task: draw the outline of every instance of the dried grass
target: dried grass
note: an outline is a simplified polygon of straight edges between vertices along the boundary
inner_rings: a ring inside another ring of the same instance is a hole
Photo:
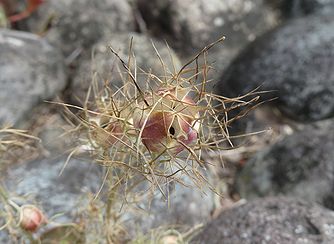
[[[24,152],[32,145],[30,144],[40,140],[35,137],[30,135],[24,130],[14,129],[9,127],[5,127],[0,130],[0,171],[2,171],[5,166],[10,163],[16,162],[18,160],[16,158],[19,152]],[[19,215],[20,208],[12,199],[14,194],[7,191],[1,182],[2,180],[0,178],[0,231],[6,230],[9,234],[11,236],[12,240],[17,242],[22,236],[26,236],[28,240],[32,240],[32,236],[28,233],[26,233],[18,227]]]
[[[4,167],[6,163],[7,164],[19,161],[18,159],[18,155],[25,155],[24,152],[31,151],[31,149],[36,142],[40,142],[39,138],[29,135],[26,130],[14,129],[10,127],[5,127],[0,130],[0,169]],[[26,159],[30,156],[27,155],[26,157],[21,157],[20,160]]]

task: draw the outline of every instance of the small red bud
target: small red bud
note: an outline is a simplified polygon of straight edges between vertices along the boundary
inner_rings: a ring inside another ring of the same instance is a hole
[[[46,219],[41,210],[36,207],[37,206],[31,205],[23,205],[20,210],[20,219],[19,223],[22,229],[23,229],[30,232],[35,232],[41,225],[46,223]]]
[[[161,88],[153,95],[147,97],[147,100],[157,101],[161,101],[156,104],[153,110],[149,113],[143,112],[135,114],[134,121],[134,126],[138,129],[142,130],[141,139],[143,143],[149,151],[156,153],[163,153],[166,149],[170,153],[175,155],[181,152],[187,147],[192,145],[197,139],[196,117],[198,117],[198,113],[195,102],[188,94],[186,90],[171,88]]]

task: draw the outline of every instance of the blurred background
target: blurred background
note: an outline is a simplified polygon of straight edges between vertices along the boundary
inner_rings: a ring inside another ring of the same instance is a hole
[[[209,194],[205,197],[191,190],[177,189],[180,193],[174,203],[177,207],[164,211],[165,204],[153,205],[155,216],[138,220],[144,230],[168,224],[176,224],[190,226],[203,222],[210,222],[195,239],[198,243],[300,243],[305,240],[309,243],[334,243],[334,237],[334,129],[334,0],[84,0],[0,0],[0,127],[11,126],[27,130],[34,136],[41,138],[42,143],[12,151],[8,156],[11,163],[1,164],[2,180],[9,190],[19,195],[32,195],[47,211],[50,216],[60,212],[66,213],[59,221],[73,221],[76,211],[77,199],[90,192],[96,192],[100,185],[101,171],[84,160],[75,159],[76,163],[70,163],[62,175],[57,176],[77,138],[63,137],[63,133],[71,128],[60,107],[44,101],[63,101],[70,104],[82,105],[92,80],[107,81],[113,86],[118,86],[122,76],[114,56],[107,47],[112,46],[125,60],[128,56],[131,37],[137,65],[145,71],[158,75],[164,74],[152,43],[159,52],[167,68],[173,73],[206,46],[225,35],[225,40],[211,48],[206,56],[211,68],[209,75],[208,91],[227,97],[236,97],[255,90],[262,91],[261,100],[262,104],[231,125],[230,132],[232,136],[245,135],[235,139],[235,149],[208,156],[208,162],[218,166],[213,170],[216,184],[225,197],[221,198]],[[145,83],[146,78],[140,78],[141,85]]]

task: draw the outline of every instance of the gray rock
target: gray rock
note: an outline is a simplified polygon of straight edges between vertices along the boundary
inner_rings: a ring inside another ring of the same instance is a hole
[[[310,201],[319,203],[331,209],[334,209],[334,166],[333,162],[334,154],[334,131],[333,120],[328,122],[307,126],[302,130],[287,137],[266,149],[256,154],[244,167],[237,177],[237,181],[236,188],[242,197],[249,199],[271,195],[277,195],[281,194],[300,197]]]
[[[65,87],[66,83],[66,74],[62,56],[60,52],[55,49],[42,39],[32,34],[7,30],[0,30],[0,105],[0,125],[7,124],[15,124],[24,118],[35,105],[42,101],[53,97]]]
[[[73,159],[69,162],[61,175],[59,175],[67,157],[63,157],[58,159],[35,160],[24,164],[20,164],[9,167],[6,171],[4,181],[6,186],[9,191],[20,196],[28,196],[40,203],[46,214],[49,218],[57,214],[64,214],[57,218],[58,223],[66,223],[73,222],[75,217],[79,210],[78,206],[83,207],[88,201],[88,194],[96,192],[101,184],[103,176],[102,172],[99,167],[94,164],[80,160]]]
[[[144,90],[149,84],[153,88],[156,81],[147,82],[147,75],[149,72],[161,78],[165,75],[164,69],[153,47],[152,42],[158,51],[165,65],[167,76],[171,73],[175,73],[174,66],[177,71],[181,66],[178,58],[174,52],[168,49],[167,45],[162,42],[150,38],[141,34],[130,33],[116,35],[110,40],[106,41],[102,41],[94,45],[94,56],[89,56],[82,60],[71,85],[72,94],[72,98],[84,101],[89,87],[94,79],[102,86],[106,80],[111,87],[122,87],[124,83],[121,81],[127,78],[127,74],[121,64],[107,46],[111,46],[121,57],[127,64],[128,61],[130,40],[133,36],[133,46],[132,50],[135,56],[136,65],[138,66],[137,73],[137,80]],[[134,65],[134,60],[132,57],[132,68]],[[134,75],[135,74],[134,69],[131,69]],[[172,55],[173,63],[171,57]]]
[[[313,121],[328,118],[334,116],[334,101],[332,98],[334,94],[334,74],[331,69],[334,65],[334,19],[333,15],[315,15],[292,21],[287,23],[277,30],[267,34],[250,45],[231,65],[224,75],[219,85],[219,90],[222,95],[233,96],[246,93],[260,86],[260,89],[266,91],[274,91],[264,96],[263,94],[263,99],[277,97],[276,102],[282,112],[294,119],[302,121]]]
[[[61,48],[66,56],[69,55],[76,50],[88,51],[91,46],[104,37],[110,37],[117,32],[129,31],[134,30],[135,21],[130,7],[127,1],[107,0],[92,1],[88,0],[82,0],[78,1],[74,0],[58,0],[56,1],[48,1],[42,5],[29,21],[28,24],[32,31],[40,32],[47,21],[50,17],[54,18],[52,28],[47,32],[46,37],[49,41],[51,43]]]
[[[275,11],[271,8],[267,7],[263,0],[200,0],[155,0],[151,1],[137,0],[139,8],[146,23],[149,30],[156,36],[164,38],[180,53],[183,55],[186,61],[207,45],[215,41],[221,37],[226,35],[226,39],[223,43],[212,48],[207,57],[209,63],[214,69],[210,71],[207,78],[214,80],[207,85],[209,91],[214,90],[215,84],[224,70],[236,56],[248,43],[252,41],[258,36],[274,27],[278,24],[278,17]],[[204,63],[201,59],[199,63]]]
[[[183,51],[190,51],[192,54],[194,49],[198,49],[215,40],[222,35],[227,35],[226,45],[238,43],[240,45],[254,39],[259,34],[272,27],[275,21],[274,13],[269,10],[264,4],[262,0],[243,1],[239,0],[226,0],[222,1],[218,0],[212,0],[208,1],[200,0],[193,1],[187,0],[156,0],[152,1],[138,0],[138,5],[147,24],[148,28],[157,33],[163,32],[173,40],[172,45],[176,41],[176,45]]]
[[[80,210],[84,210],[87,205],[89,200],[88,196],[97,192],[102,183],[104,175],[101,168],[91,163],[76,159],[72,159],[59,177],[59,174],[67,158],[63,158],[52,160],[53,159],[38,160],[10,167],[3,173],[5,185],[8,191],[21,197],[28,196],[27,198],[38,202],[49,218],[57,214],[61,213],[64,214],[56,218],[56,223],[67,223],[75,221]],[[214,193],[205,188],[205,194],[199,190],[178,185],[170,187],[169,203],[163,199],[162,195],[157,191],[153,199],[146,197],[137,203],[129,204],[121,201],[126,200],[121,197],[114,207],[114,211],[121,215],[121,221],[123,221],[129,235],[135,237],[138,233],[145,233],[152,228],[157,228],[163,226],[176,225],[189,226],[207,221],[214,206]],[[98,199],[106,202],[106,186]],[[140,193],[134,189],[131,193],[136,194]],[[143,189],[147,190],[147,184],[145,184]],[[191,184],[188,179],[186,183]],[[126,198],[130,199],[131,194]]]
[[[37,106],[29,112],[30,118],[20,123],[20,127],[28,130],[30,135],[33,135],[41,140],[38,144],[38,149],[40,154],[43,154],[43,156],[51,157],[52,154],[57,157],[67,152],[72,149],[79,144],[78,134],[72,133],[73,127],[68,120],[70,116],[66,114],[64,107],[60,105],[45,103]]]
[[[172,226],[191,227],[204,222],[208,221],[214,208],[215,193],[206,187],[200,190],[187,178],[189,176],[185,176],[180,179],[191,187],[186,187],[180,184],[171,183],[169,188],[169,200],[167,201],[158,190],[153,198],[149,197],[143,199],[137,204],[137,212],[132,213],[129,211],[125,211],[123,218],[129,231],[131,236],[135,237],[138,233],[134,227],[138,225],[140,233],[146,233],[154,228]],[[165,191],[167,187],[163,187]]]
[[[261,243],[266,244],[283,243],[287,244],[316,243],[333,243],[334,239],[334,212],[316,205],[299,200],[286,198],[267,198],[249,202],[244,205],[227,210],[223,212],[214,220],[207,225],[190,243],[216,244],[214,243],[235,244],[250,244]]]
[[[37,232],[40,234],[44,231],[60,224],[67,224],[76,222],[77,218],[89,203],[91,194],[97,192],[102,182],[103,175],[100,167],[87,161],[75,159],[71,159],[61,175],[59,175],[66,161],[66,157],[62,157],[57,159],[48,158],[43,160],[38,160],[12,165],[1,169],[1,178],[3,185],[9,192],[12,200],[20,205],[27,204],[36,204],[50,221],[46,227]],[[17,239],[12,240],[6,231],[0,232],[0,243],[9,243],[24,242],[25,238],[21,239],[21,235],[16,236]],[[0,203],[0,208],[4,207]]]
[[[334,5],[334,1],[332,0],[265,0],[270,4],[272,4],[274,8],[276,8],[280,11],[283,18],[289,17],[293,17],[293,18],[302,16],[315,13],[316,12],[328,12],[328,13],[333,10]]]

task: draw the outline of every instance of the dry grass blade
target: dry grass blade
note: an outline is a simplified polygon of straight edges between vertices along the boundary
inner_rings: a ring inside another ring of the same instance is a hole
[[[15,129],[9,127],[5,127],[1,129],[0,130],[0,159],[2,164],[8,163],[12,163],[17,161],[17,155],[23,154],[23,152],[31,150],[33,151],[33,148],[35,144],[40,142],[41,140],[38,138],[28,134],[27,131],[23,130]]]

